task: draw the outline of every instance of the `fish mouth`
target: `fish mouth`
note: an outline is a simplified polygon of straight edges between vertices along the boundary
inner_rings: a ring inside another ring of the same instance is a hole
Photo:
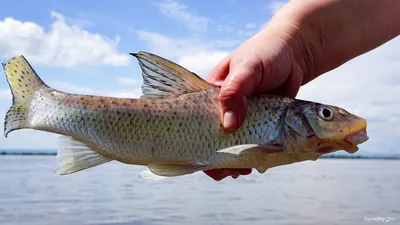
[[[367,134],[366,129],[364,128],[345,137],[345,138],[342,144],[343,144],[344,151],[345,150],[349,153],[355,153],[358,149],[358,145],[367,141],[369,138]]]

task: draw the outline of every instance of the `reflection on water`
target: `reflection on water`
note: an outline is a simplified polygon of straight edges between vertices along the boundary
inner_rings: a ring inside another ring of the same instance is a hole
[[[400,161],[388,160],[339,160],[322,159],[315,162],[300,163],[271,169],[264,174],[259,174],[255,171],[250,176],[216,182],[201,173],[153,182],[138,177],[143,167],[125,165],[117,162],[106,164],[92,169],[67,176],[58,176],[53,173],[55,162],[55,156],[0,156],[0,224],[133,224],[142,225],[165,224],[310,224],[366,224],[367,220],[378,217],[398,219],[391,224],[400,223]]]

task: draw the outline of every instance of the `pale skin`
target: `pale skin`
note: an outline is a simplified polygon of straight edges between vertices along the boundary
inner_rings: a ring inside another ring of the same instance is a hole
[[[272,93],[292,97],[296,96],[301,86],[311,81],[324,73],[334,69],[348,61],[377,47],[396,37],[400,34],[400,0],[292,0],[275,14],[265,28],[245,42],[233,51],[212,70],[206,80],[212,84],[221,87],[219,97],[221,104],[221,119],[226,132],[233,132],[239,128],[245,120],[247,108],[247,96],[258,93]],[[251,173],[252,169],[217,169],[203,172],[216,180],[221,180],[229,175],[236,179],[239,175],[247,175]]]

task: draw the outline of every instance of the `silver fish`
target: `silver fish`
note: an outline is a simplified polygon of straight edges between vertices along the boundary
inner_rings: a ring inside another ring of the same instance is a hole
[[[71,94],[56,90],[46,85],[23,56],[13,58],[2,64],[13,96],[13,102],[5,118],[4,133],[6,137],[12,131],[25,128],[45,131],[62,135],[57,151],[57,174],[69,174],[115,160],[123,163],[147,166],[153,174],[168,177],[221,168],[256,168],[260,173],[272,167],[308,160],[316,160],[323,154],[340,150],[345,150],[352,154],[359,149],[357,145],[368,140],[365,120],[338,107],[307,101],[266,94],[251,96],[248,100],[248,110],[244,124],[236,132],[230,133],[225,132],[221,124],[220,115],[220,106],[218,98],[219,88],[212,86],[195,74],[168,60],[146,52],[131,54],[138,59],[143,75],[142,97],[138,99]]]

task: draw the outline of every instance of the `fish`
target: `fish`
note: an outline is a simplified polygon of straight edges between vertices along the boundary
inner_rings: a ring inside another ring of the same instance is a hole
[[[143,80],[142,95],[138,98],[120,98],[92,95],[83,95],[64,92],[50,87],[41,79],[24,56],[20,55],[2,63],[12,95],[12,105],[5,115],[4,130],[5,138],[10,132],[21,129],[30,129],[59,134],[57,149],[55,174],[66,175],[85,170],[113,161],[146,167],[148,172],[143,177],[174,177],[192,174],[196,172],[230,168],[251,168],[263,173],[270,168],[311,160],[316,160],[322,155],[340,150],[344,150],[352,154],[358,150],[358,145],[368,141],[366,120],[339,107],[311,101],[269,94],[258,94],[248,97],[248,108],[245,121],[241,127],[234,132],[225,132],[220,119],[221,108],[218,96],[221,88],[211,85],[195,73],[163,57],[147,52],[129,53],[138,60]]]

